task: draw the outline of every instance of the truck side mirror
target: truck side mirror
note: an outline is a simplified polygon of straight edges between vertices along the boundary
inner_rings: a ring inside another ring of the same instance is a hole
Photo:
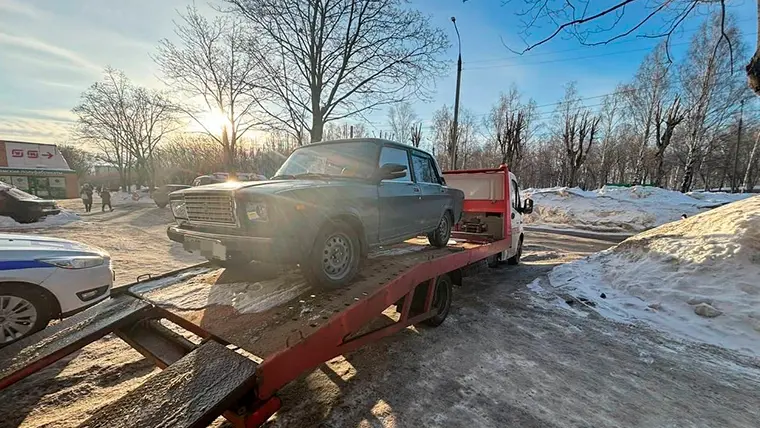
[[[386,163],[380,167],[379,176],[379,180],[384,180],[388,179],[390,180],[403,177],[406,175],[407,167],[403,165],[394,163]]]
[[[524,214],[531,214],[533,211],[534,205],[534,201],[530,198],[526,198],[523,205],[522,212]]]

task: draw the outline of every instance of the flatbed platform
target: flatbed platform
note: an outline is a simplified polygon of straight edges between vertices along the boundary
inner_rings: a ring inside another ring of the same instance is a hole
[[[306,283],[297,269],[289,272],[279,272],[274,267],[252,265],[248,270],[233,272],[211,268],[181,282],[152,289],[149,281],[132,288],[133,293],[216,336],[264,359],[297,343],[309,336],[337,314],[367,297],[415,266],[468,249],[473,249],[482,245],[462,242],[441,249],[428,246],[425,239],[416,239],[379,251],[371,255],[354,283],[345,288],[329,291],[312,289]],[[419,283],[431,278],[420,276],[415,280]]]

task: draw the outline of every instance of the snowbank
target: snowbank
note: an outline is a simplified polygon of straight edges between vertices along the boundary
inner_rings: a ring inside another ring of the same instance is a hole
[[[140,190],[136,192],[139,198],[140,199],[134,200],[133,193],[123,191],[113,192],[111,194],[112,205],[129,203],[130,204],[154,204],[155,202],[147,191]]]
[[[36,229],[62,226],[82,220],[81,219],[78,214],[67,210],[62,210],[59,214],[52,216],[47,216],[41,221],[33,223],[19,223],[9,217],[0,216],[0,230]]]
[[[641,233],[630,238],[613,248],[576,262],[556,267],[548,277],[555,294],[571,294],[590,304],[602,315],[623,322],[643,321],[681,337],[760,355],[760,195]]]
[[[693,215],[708,209],[751,196],[751,194],[735,194],[704,192],[696,192],[689,194],[653,187],[635,186],[629,187],[606,186],[594,191],[585,191],[577,188],[557,187],[545,189],[528,189],[523,192],[525,197],[531,197],[535,203],[534,213],[526,217],[526,223],[559,227],[572,227],[603,232],[639,232],[669,222],[680,219],[683,214]]]

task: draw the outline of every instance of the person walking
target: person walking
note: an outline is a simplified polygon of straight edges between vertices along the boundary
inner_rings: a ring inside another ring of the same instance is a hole
[[[105,187],[103,187],[101,191],[100,196],[102,200],[102,212],[106,212],[105,211],[106,204],[108,206],[111,212],[114,210],[111,204],[111,195],[109,190]]]
[[[92,205],[93,199],[93,189],[89,184],[85,184],[82,189],[81,194],[83,202],[85,206],[85,212],[91,212]]]

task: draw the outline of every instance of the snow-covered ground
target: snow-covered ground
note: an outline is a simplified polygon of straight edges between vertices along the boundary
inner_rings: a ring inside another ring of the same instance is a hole
[[[543,288],[539,279],[529,287],[540,293],[550,292],[561,296],[573,296],[574,307],[592,306],[603,316],[623,322],[645,322],[680,337],[760,356],[760,196],[756,196],[641,233],[610,249],[575,262],[558,266],[549,275],[550,286]],[[557,300],[560,306],[568,306],[563,297]]]
[[[717,206],[752,196],[752,194],[735,194],[716,192],[694,192],[687,194],[655,187],[634,186],[630,187],[606,186],[594,191],[585,191],[578,188],[557,187],[544,189],[527,189],[522,193],[526,197],[531,197],[535,204],[534,213],[526,217],[526,223],[554,227],[568,227],[607,232],[640,232],[681,218],[683,214],[690,216]]]
[[[19,223],[9,217],[4,216],[0,216],[0,230],[22,230],[58,227],[64,226],[81,220],[80,216],[75,212],[63,209],[59,214],[52,216],[48,216],[40,221],[32,223]]]

